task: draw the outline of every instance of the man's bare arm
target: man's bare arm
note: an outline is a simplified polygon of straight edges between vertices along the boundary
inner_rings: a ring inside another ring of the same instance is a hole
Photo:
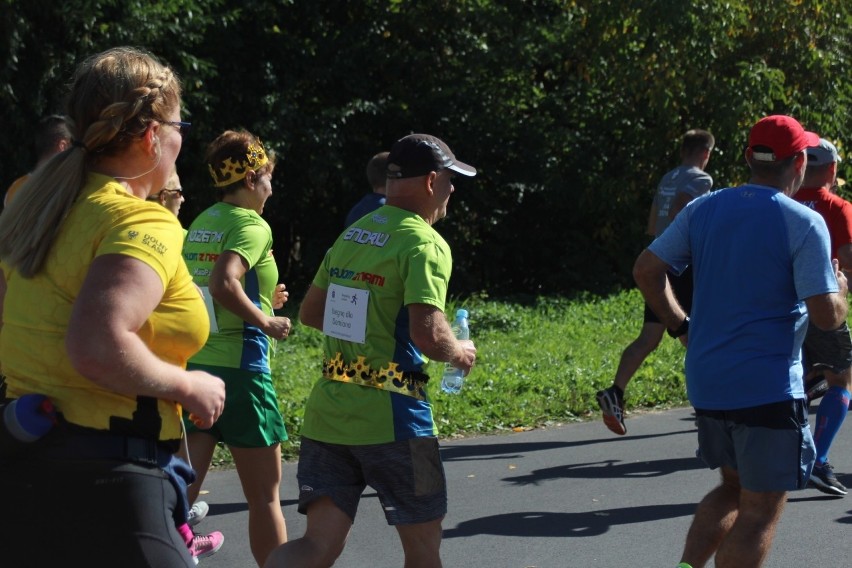
[[[823,330],[835,330],[846,320],[848,313],[848,305],[847,300],[848,286],[845,274],[840,270],[838,261],[836,259],[832,261],[839,288],[838,292],[813,296],[805,299],[810,321],[817,327]]]

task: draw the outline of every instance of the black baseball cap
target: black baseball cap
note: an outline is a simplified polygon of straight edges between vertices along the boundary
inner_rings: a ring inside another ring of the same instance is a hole
[[[426,134],[411,134],[396,141],[390,151],[387,162],[387,177],[392,179],[419,177],[426,175],[430,172],[449,169],[465,176],[475,176],[477,172],[475,168],[456,159],[449,147],[439,138]]]

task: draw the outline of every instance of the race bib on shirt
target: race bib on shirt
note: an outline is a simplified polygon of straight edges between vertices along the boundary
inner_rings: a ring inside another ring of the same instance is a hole
[[[365,343],[366,331],[367,311],[369,299],[369,291],[335,284],[330,284],[327,291],[323,325],[323,333],[331,337],[361,344]]]

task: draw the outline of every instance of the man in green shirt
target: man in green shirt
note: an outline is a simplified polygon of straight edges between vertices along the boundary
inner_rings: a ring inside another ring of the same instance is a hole
[[[300,309],[301,323],[324,331],[323,377],[316,382],[305,409],[298,475],[300,488],[299,511],[308,516],[306,535],[281,546],[269,558],[266,568],[318,564],[331,565],[342,551],[355,516],[362,491],[369,485],[377,492],[389,524],[397,527],[408,566],[440,567],[441,522],[447,511],[446,483],[423,369],[429,359],[448,362],[468,373],[475,361],[476,349],[472,341],[455,339],[444,312],[452,261],[449,245],[431,226],[445,216],[455,174],[474,176],[477,170],[457,160],[445,143],[431,135],[413,134],[396,141],[388,156],[387,204],[358,220],[340,235],[324,259]]]

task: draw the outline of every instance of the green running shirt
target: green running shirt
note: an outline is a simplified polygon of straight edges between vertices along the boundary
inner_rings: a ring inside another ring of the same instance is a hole
[[[267,222],[255,211],[220,202],[203,211],[190,225],[183,249],[184,258],[194,281],[205,294],[208,304],[212,309],[210,337],[201,351],[191,358],[190,363],[241,369],[256,372],[270,373],[269,352],[270,340],[262,330],[243,321],[240,317],[225,309],[210,297],[207,287],[215,262],[224,251],[233,251],[247,261],[249,269],[241,280],[242,287],[253,303],[266,314],[273,315],[271,302],[278,279],[278,270],[272,252],[272,232]]]
[[[413,303],[428,304],[443,310],[452,266],[451,252],[446,242],[432,227],[416,214],[396,207],[385,205],[355,223],[341,234],[326,255],[313,283],[316,287],[327,291],[328,301],[334,290],[339,303],[342,296],[367,303],[365,317],[347,319],[342,302],[335,310],[341,317],[330,314],[326,303],[326,321],[338,320],[336,325],[365,325],[363,343],[324,335],[324,357],[326,361],[337,360],[350,368],[422,372],[428,360],[414,344],[409,333],[409,315],[406,306]],[[306,407],[303,434],[309,438],[330,443],[350,445],[376,444],[437,434],[430,401],[373,387],[321,378],[314,386]]]

